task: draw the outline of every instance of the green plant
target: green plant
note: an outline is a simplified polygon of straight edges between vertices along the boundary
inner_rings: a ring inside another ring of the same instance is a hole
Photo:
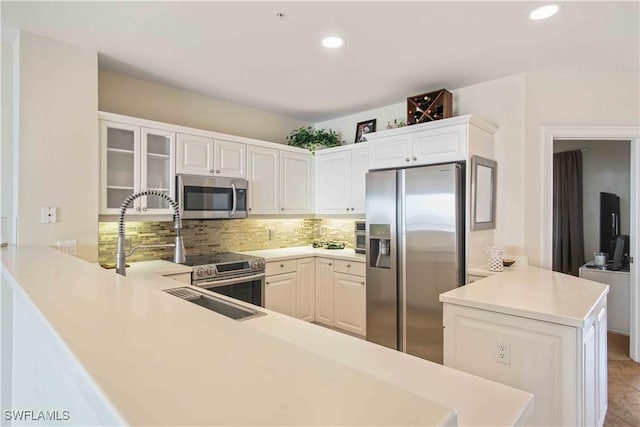
[[[302,127],[293,131],[286,137],[288,145],[308,149],[313,153],[318,149],[322,148],[340,146],[343,142],[335,131],[331,130],[317,129],[310,126],[306,127]]]

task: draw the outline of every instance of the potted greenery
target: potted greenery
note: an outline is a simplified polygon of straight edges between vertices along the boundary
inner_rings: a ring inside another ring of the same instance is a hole
[[[288,142],[288,145],[307,149],[314,153],[319,149],[338,146],[342,145],[343,141],[341,141],[338,135],[335,131],[331,130],[317,129],[309,126],[307,127],[302,127],[291,132],[286,138]]]

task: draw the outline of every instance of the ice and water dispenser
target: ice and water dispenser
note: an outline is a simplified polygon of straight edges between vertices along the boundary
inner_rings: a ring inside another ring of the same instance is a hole
[[[390,224],[369,224],[369,250],[372,252],[369,258],[371,267],[390,269],[391,267],[391,228]]]

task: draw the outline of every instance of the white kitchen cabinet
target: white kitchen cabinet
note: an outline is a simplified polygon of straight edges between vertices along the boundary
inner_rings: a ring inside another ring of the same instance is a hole
[[[555,425],[588,426],[603,424],[607,406],[606,337],[606,299],[593,309],[583,328],[448,303],[444,303],[444,365],[533,393],[535,397],[535,406],[528,425]]]
[[[609,285],[610,289],[607,300],[607,324],[610,331],[620,334],[629,335],[630,331],[630,272],[592,269],[582,266],[579,270],[579,277]]]
[[[280,156],[280,212],[286,214],[313,213],[312,209],[313,175],[312,158],[311,154],[285,151],[281,151]]]
[[[170,131],[149,128],[128,124],[102,120],[100,124],[101,154],[101,214],[118,214],[123,201],[133,193],[148,189],[160,191],[175,199],[175,134]],[[169,214],[173,212],[168,202],[155,196],[138,198],[131,203],[126,214]]]
[[[200,175],[211,176],[215,173],[214,164],[214,142],[213,138],[178,133],[177,138],[177,155],[176,172],[180,174]]]
[[[334,326],[334,300],[333,293],[334,283],[333,260],[322,258],[315,258],[315,321],[331,326]]]
[[[297,261],[296,272],[296,281],[297,287],[296,304],[297,306],[296,317],[302,320],[311,322],[315,320],[315,263],[313,257],[298,259]]]
[[[249,146],[247,149],[247,178],[249,182],[249,202],[248,209],[251,214],[276,214],[280,213],[280,176],[279,151],[274,149],[255,146]]]
[[[271,310],[290,316],[295,316],[296,312],[296,272],[267,277],[265,284],[265,307]]]
[[[477,140],[484,146],[485,132],[494,135],[496,128],[472,115],[467,115],[415,125],[372,133],[367,135],[369,150],[369,170],[404,167],[462,161],[467,161],[470,153],[474,153],[470,147],[475,145]],[[486,157],[491,152],[481,152]]]
[[[244,179],[247,177],[246,162],[246,144],[230,141],[214,139],[214,175],[219,176],[233,178],[240,178]]]
[[[315,164],[315,177],[316,213],[342,214],[349,213],[364,213],[365,195],[365,175],[368,170],[368,149],[363,143],[362,147],[350,148],[341,147],[337,152],[330,149],[316,153]]]
[[[333,288],[334,296],[334,306],[335,326],[359,335],[365,336],[366,321],[366,296],[365,279],[364,277],[335,272],[334,275],[334,284]]]
[[[368,157],[369,152],[367,144],[362,144],[362,147],[359,146],[351,151],[351,202],[353,213],[365,213],[366,178],[366,174],[369,170]]]
[[[391,135],[379,138],[368,135],[367,138],[369,146],[369,169],[380,169],[410,166],[411,162],[411,134],[402,134],[400,135]]]
[[[326,325],[336,327],[362,336],[366,336],[366,291],[364,274],[365,270],[364,263],[352,261],[337,260],[322,258],[316,258],[315,265],[315,320]]]

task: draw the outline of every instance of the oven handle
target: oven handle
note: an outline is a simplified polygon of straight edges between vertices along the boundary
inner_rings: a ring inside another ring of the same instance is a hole
[[[231,184],[231,185],[233,193],[232,206],[232,210],[229,214],[230,217],[234,217],[236,213],[237,207],[237,196],[236,187],[234,183]]]
[[[264,279],[267,275],[264,273],[254,275],[239,277],[223,280],[213,281],[198,283],[193,284],[198,287],[209,288],[213,288],[228,285],[241,283],[251,281]]]

